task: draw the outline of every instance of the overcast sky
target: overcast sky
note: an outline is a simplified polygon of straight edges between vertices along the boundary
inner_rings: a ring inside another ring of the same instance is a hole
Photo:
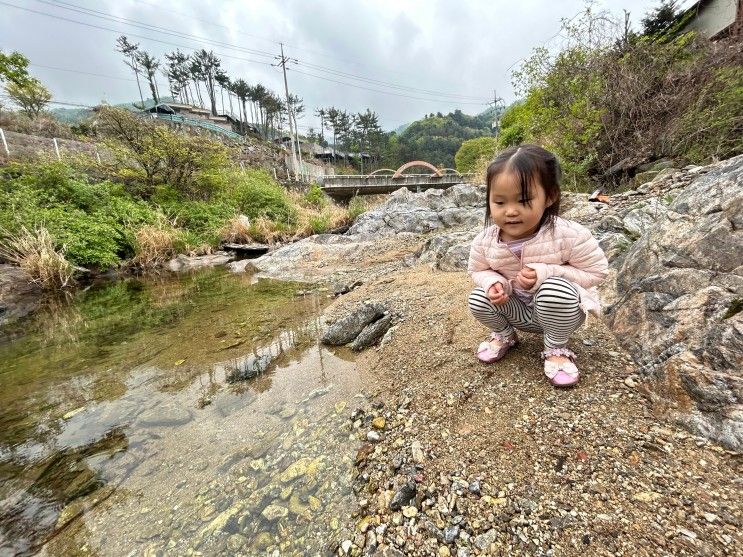
[[[283,94],[282,72],[270,65],[283,41],[286,55],[298,60],[288,73],[290,91],[304,99],[308,114],[299,122],[303,129],[319,125],[313,109],[332,106],[356,112],[369,108],[377,112],[386,130],[435,111],[448,112],[458,108],[472,115],[483,110],[495,91],[508,103],[514,99],[509,68],[528,55],[536,46],[560,47],[560,18],[570,18],[585,7],[583,0],[313,0],[270,1],[266,0],[63,0],[0,0],[0,50],[19,50],[31,60],[31,72],[50,88],[56,101],[97,105],[102,99],[112,104],[138,99],[136,82],[114,47],[117,36],[123,34],[157,57],[178,47],[186,53],[203,47],[219,55],[229,76],[264,85]],[[597,6],[620,16],[623,8],[629,10],[636,29],[645,13],[660,2],[656,0],[597,1]],[[161,94],[168,89],[163,75],[159,79]]]

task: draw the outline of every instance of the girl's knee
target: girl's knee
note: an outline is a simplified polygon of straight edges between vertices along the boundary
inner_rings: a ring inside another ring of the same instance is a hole
[[[484,302],[489,302],[489,299],[486,294],[483,288],[478,287],[471,291],[468,300],[471,308],[474,302],[475,305],[480,305]]]
[[[580,300],[580,295],[575,285],[567,279],[560,277],[550,277],[544,281],[537,290],[534,296],[535,305],[541,302],[547,302],[551,304],[566,305],[571,305],[578,304]]]

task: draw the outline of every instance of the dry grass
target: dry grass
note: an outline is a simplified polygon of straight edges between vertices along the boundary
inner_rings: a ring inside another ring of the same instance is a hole
[[[249,243],[252,239],[250,234],[251,224],[245,215],[236,215],[226,223],[224,227],[219,230],[218,233],[221,239],[226,242],[237,243]]]
[[[64,247],[59,250],[55,249],[53,239],[46,228],[40,225],[31,230],[23,226],[17,233],[12,233],[4,229],[0,229],[0,258],[18,265],[30,275],[33,281],[39,284],[42,288],[50,290],[64,288],[73,284],[74,267],[64,256]]]
[[[131,265],[145,269],[149,269],[157,267],[172,257],[176,255],[176,244],[178,237],[177,231],[173,228],[162,223],[152,225],[148,225],[144,226],[137,231],[135,235],[135,255],[131,261]]]

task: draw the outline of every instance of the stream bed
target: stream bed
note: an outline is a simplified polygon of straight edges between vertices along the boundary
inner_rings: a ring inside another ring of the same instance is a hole
[[[0,555],[99,556],[234,555],[328,555],[345,532],[356,503],[351,486],[354,459],[359,443],[351,433],[350,411],[363,403],[362,380],[348,351],[327,349],[318,343],[320,316],[328,294],[303,284],[264,280],[207,269],[190,275],[125,279],[81,291],[70,300],[51,302],[32,318],[4,331],[0,343]]]

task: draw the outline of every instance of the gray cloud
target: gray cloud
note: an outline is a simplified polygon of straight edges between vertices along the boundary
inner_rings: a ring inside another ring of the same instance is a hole
[[[255,1],[134,0],[118,1],[65,0],[64,2],[253,50],[279,54],[277,40],[285,43],[286,54],[301,61],[289,73],[290,89],[304,99],[308,113],[300,124],[305,127],[319,125],[312,113],[316,107],[332,105],[352,111],[375,109],[387,129],[436,111],[448,112],[459,107],[469,114],[482,111],[495,90],[508,101],[514,100],[508,68],[559,31],[560,19],[573,16],[584,7],[583,0],[502,2],[471,0],[382,0],[372,1],[290,0],[285,2]],[[157,57],[177,48],[151,39],[184,45],[186,52],[203,46],[220,54],[229,76],[261,83],[278,92],[284,91],[281,72],[269,65],[270,57],[132,27],[124,23],[106,21],[33,0],[8,0],[18,6],[54,15],[57,19],[4,6],[0,27],[0,49],[20,51],[31,59],[33,74],[47,84],[58,101],[94,104],[104,99],[113,104],[136,99],[138,95],[132,76],[113,47],[118,34],[140,35],[152,38],[131,38]],[[637,25],[643,14],[659,2],[648,0],[625,0],[620,7],[613,2],[608,6],[618,15],[624,7]],[[388,88],[377,82],[365,82],[326,72],[317,66],[389,83],[438,92],[434,94]],[[61,17],[115,30],[109,31],[64,21]],[[483,100],[447,98],[440,93],[477,97]],[[50,67],[83,71],[107,77],[61,71]],[[162,90],[166,89],[165,77],[160,80]],[[391,95],[367,89],[387,90]]]

